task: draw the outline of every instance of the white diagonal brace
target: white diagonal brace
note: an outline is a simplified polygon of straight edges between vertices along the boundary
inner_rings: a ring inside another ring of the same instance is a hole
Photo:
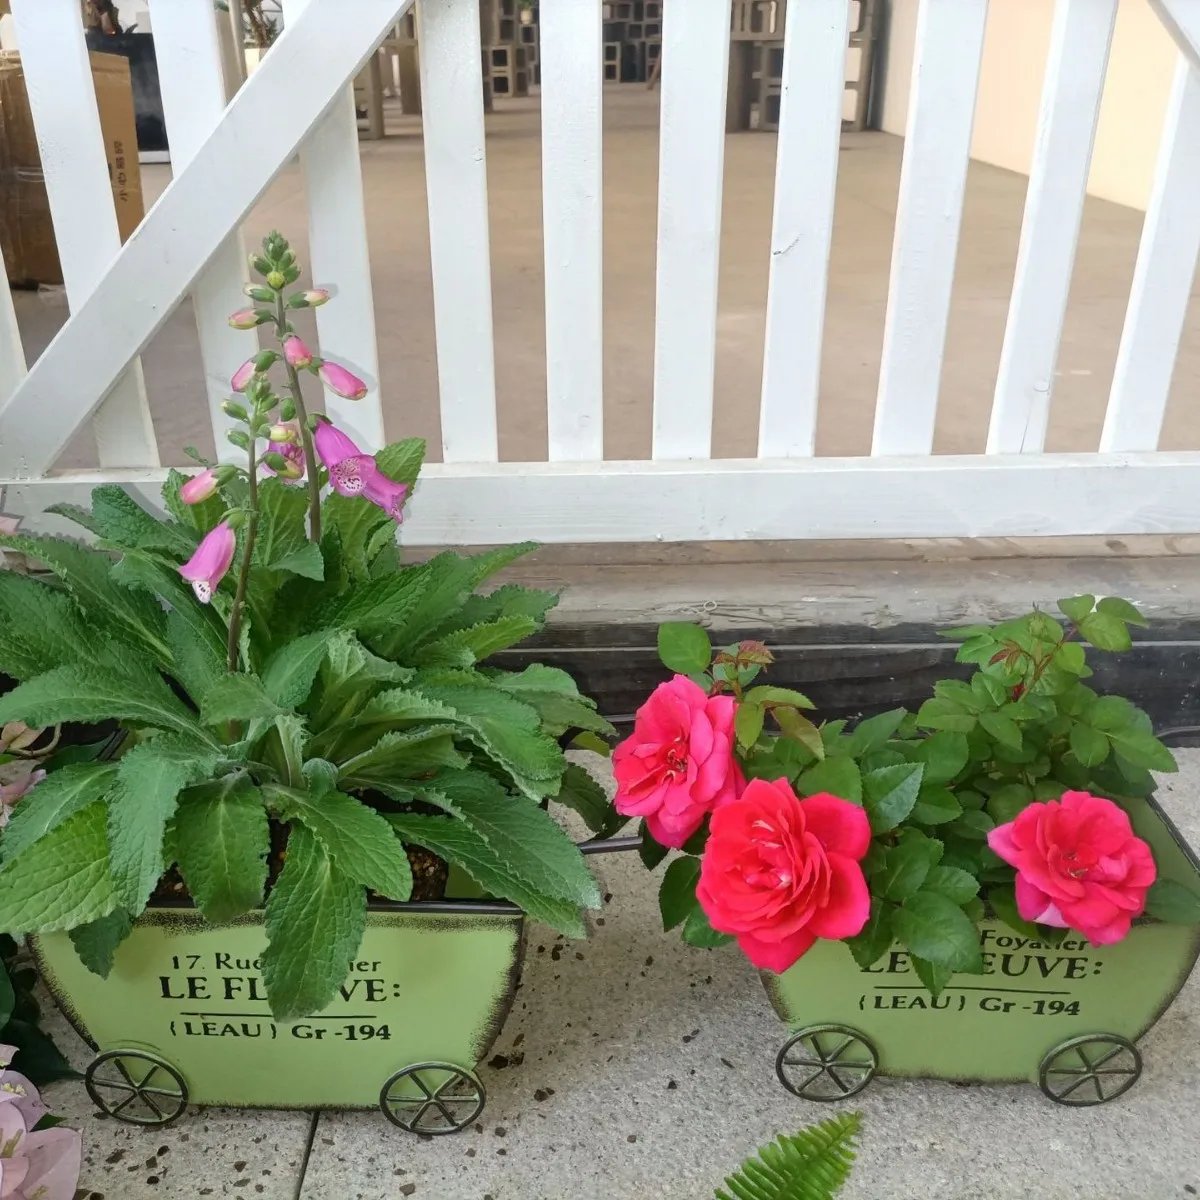
[[[27,478],[45,473],[78,426],[92,414],[127,365],[142,350],[315,123],[328,111],[387,29],[410,8],[413,0],[313,0],[282,34],[256,72],[234,98],[219,124],[162,196],[93,291],[71,317],[0,411],[0,469],[11,478]],[[38,424],[37,415],[53,401],[59,418],[52,425]]]
[[[1161,19],[1181,51],[1190,61],[1194,70],[1200,70],[1200,5],[1194,0],[1150,0],[1151,6]]]

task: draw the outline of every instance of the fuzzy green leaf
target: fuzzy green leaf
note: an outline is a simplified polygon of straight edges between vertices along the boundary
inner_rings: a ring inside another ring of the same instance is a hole
[[[258,490],[258,528],[253,555],[253,562],[269,570],[295,570],[284,565],[287,561],[305,553],[305,547],[313,545],[308,541],[306,521],[308,499],[306,489],[289,485],[279,478],[261,480]],[[317,580],[324,574],[310,574],[306,571],[295,572]]]
[[[368,550],[377,532],[386,526],[395,527],[394,519],[382,509],[357,497],[344,496],[332,491],[322,503],[322,522],[324,531],[337,530],[345,564],[354,580],[361,582],[370,577],[370,557]]]
[[[670,863],[663,875],[659,891],[659,902],[664,932],[682,924],[697,905],[696,888],[700,875],[700,859],[684,854]]]
[[[585,768],[576,763],[567,763],[560,790],[552,799],[578,813],[592,833],[600,837],[612,837],[629,819],[616,811],[604,790]]]
[[[520,907],[533,918],[571,937],[585,937],[586,928],[576,906],[540,891],[514,872],[509,865],[479,834],[462,822],[454,819],[413,813],[388,814],[387,819],[403,840],[422,846],[463,870],[490,895],[506,899]]]
[[[170,610],[167,617],[166,636],[171,653],[170,674],[194,697],[201,696],[227,672],[224,640],[209,621],[197,617],[197,613],[203,606],[191,604]]]
[[[385,789],[399,778],[413,778],[443,767],[465,767],[470,760],[455,749],[451,728],[444,725],[417,725],[406,729],[389,731],[364,750],[337,765],[342,786],[352,790],[371,787]]]
[[[105,917],[119,905],[109,870],[104,804],[97,802],[73,815],[0,869],[0,929],[15,935],[68,929]]]
[[[698,625],[682,622],[666,622],[659,625],[657,637],[658,653],[660,660],[667,669],[679,674],[689,675],[701,673],[707,670],[712,659],[712,648],[708,633]]]
[[[303,545],[280,556],[271,565],[270,569],[317,581],[324,581],[324,559],[320,547],[314,543],[306,541]]]
[[[922,781],[923,765],[919,763],[906,763],[881,768],[868,772],[863,778],[864,800],[873,833],[877,834],[889,831],[908,818],[916,802]]]
[[[269,698],[283,709],[296,708],[308,698],[318,671],[325,659],[331,645],[332,635],[327,629],[294,639],[281,647],[268,661],[261,672],[264,691]]]
[[[69,936],[80,959],[88,970],[102,978],[107,978],[111,971],[116,950],[132,931],[132,922],[128,912],[121,908],[117,908],[106,916],[71,929]]]
[[[11,570],[2,570],[0,574],[0,671],[19,680],[26,680],[60,666],[76,662],[95,636],[95,630],[90,630],[67,592],[27,575]]]
[[[907,944],[912,953],[935,964],[957,970],[978,972],[982,969],[978,933],[975,926],[958,905],[935,892],[921,891],[909,897],[894,916],[894,927],[897,937]]]
[[[541,892],[579,907],[601,908],[601,890],[588,868],[586,860],[559,825],[541,807],[526,798],[508,795],[492,777],[475,771],[441,772],[421,789],[426,799],[466,823],[507,863],[511,871]]]
[[[528,615],[503,616],[493,621],[458,630],[426,644],[413,658],[418,665],[470,666],[522,641],[537,630],[539,623]]]
[[[781,1135],[773,1142],[759,1149],[756,1157],[747,1160],[715,1193],[716,1200],[829,1200],[848,1179],[856,1156],[861,1122],[860,1113],[839,1113],[793,1135]]]
[[[580,694],[574,680],[567,672],[539,664],[532,664],[520,673],[489,670],[484,673],[493,686],[511,695],[534,708],[541,718],[545,732],[557,737],[568,729],[576,729],[615,737],[616,729],[595,711],[595,704],[591,699]]]
[[[261,793],[245,774],[232,774],[184,790],[180,795],[175,816],[175,840],[180,870],[200,911],[211,925],[225,924],[262,904],[269,848],[268,821]]]
[[[402,625],[415,609],[425,592],[429,579],[423,568],[407,568],[402,573],[389,574],[360,585],[322,605],[315,619],[315,625],[350,629],[369,639],[372,634],[387,634],[398,625]]]
[[[333,998],[361,944],[366,918],[366,897],[362,886],[347,874],[333,859],[320,840],[303,826],[293,826],[289,839],[285,865],[267,900],[265,923],[268,945],[262,957],[262,971],[274,1019],[288,1022],[323,1009]]]
[[[108,826],[113,881],[122,904],[135,916],[141,913],[164,868],[163,842],[166,826],[175,811],[180,790],[212,771],[216,759],[198,754],[195,745],[179,739],[158,737],[135,746],[119,760],[117,781],[108,803]]]
[[[208,740],[189,711],[156,675],[130,667],[126,674],[78,664],[60,667],[28,681],[0,698],[0,725],[17,719],[32,725],[48,725],[74,721],[99,722],[115,718]]]
[[[116,763],[82,763],[62,767],[53,771],[16,806],[0,840],[0,853],[7,864],[40,839],[57,829],[61,824],[106,796],[115,783],[117,772]]]
[[[262,682],[255,676],[244,674],[226,674],[214,683],[203,697],[201,705],[201,721],[207,725],[217,725],[229,721],[260,719],[270,721],[287,711],[269,696]]]
[[[196,545],[195,540],[178,527],[164,522],[145,509],[118,484],[105,484],[94,488],[91,495],[93,528],[99,537],[126,550],[149,549],[163,549],[182,558],[190,557]]]
[[[386,445],[375,454],[376,467],[392,481],[406,484],[411,491],[415,485],[425,457],[426,445],[424,438],[412,437]]]
[[[271,785],[263,789],[268,799],[284,818],[300,822],[313,833],[342,873],[349,879],[393,900],[406,901],[411,896],[412,882],[411,869],[401,843],[382,816],[345,792],[328,789],[323,781],[314,791],[303,791]]]

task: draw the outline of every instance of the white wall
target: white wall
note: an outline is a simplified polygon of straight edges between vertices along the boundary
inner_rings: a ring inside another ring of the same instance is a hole
[[[1090,194],[1142,209],[1147,204],[1177,50],[1147,0],[1120,0],[1117,23],[1103,99],[1089,183]],[[991,0],[976,111],[972,157],[1027,174],[1031,159],[1054,5],[1053,0]],[[891,0],[891,19],[885,91],[881,108],[883,129],[903,135],[907,112],[918,0]]]

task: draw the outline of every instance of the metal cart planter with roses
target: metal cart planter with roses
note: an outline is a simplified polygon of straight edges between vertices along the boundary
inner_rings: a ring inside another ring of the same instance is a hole
[[[676,847],[659,887],[664,928],[681,927],[685,942],[709,948],[735,939],[761,973],[770,1001],[790,1031],[774,1062],[782,1086],[808,1100],[837,1101],[858,1093],[878,1074],[972,1082],[1035,1081],[1050,1099],[1069,1106],[1111,1101],[1134,1085],[1143,1069],[1137,1041],[1166,1010],[1200,956],[1200,863],[1154,799],[1152,770],[1174,771],[1175,761],[1142,712],[1121,696],[1098,696],[1089,686],[1084,644],[1109,652],[1130,648],[1129,624],[1146,624],[1135,606],[1114,597],[1079,596],[1060,601],[1062,620],[1040,611],[993,626],[973,625],[945,634],[961,643],[957,661],[976,667],[970,678],[943,680],[915,714],[897,709],[857,723],[811,721],[805,696],[759,680],[772,657],[762,643],[744,642],[714,652],[703,629],[672,623],[660,629],[660,657],[675,674],[639,710],[634,734],[614,751],[618,811],[643,817],[643,859],[653,869]]]

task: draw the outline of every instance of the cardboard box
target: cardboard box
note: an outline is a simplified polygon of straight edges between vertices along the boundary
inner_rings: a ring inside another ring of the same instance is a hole
[[[0,243],[9,282],[16,285],[62,284],[62,273],[19,53],[0,53]],[[121,241],[126,240],[144,215],[129,63],[119,55],[90,53],[91,68]]]

